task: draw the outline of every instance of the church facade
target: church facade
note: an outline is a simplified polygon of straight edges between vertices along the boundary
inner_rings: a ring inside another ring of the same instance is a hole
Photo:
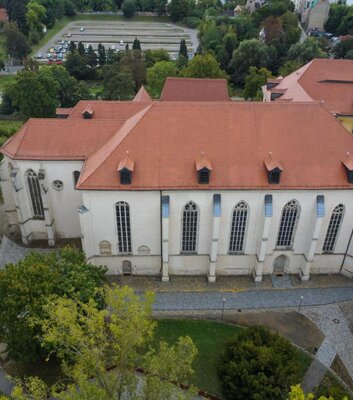
[[[69,111],[67,119],[31,119],[2,147],[1,184],[9,224],[20,229],[23,243],[45,238],[51,246],[60,238],[80,238],[88,261],[108,267],[111,274],[159,275],[166,282],[170,275],[206,275],[211,283],[220,275],[253,275],[256,281],[261,281],[263,274],[280,273],[299,274],[303,280],[309,279],[310,274],[343,272],[349,276],[353,273],[353,246],[350,241],[353,225],[353,138],[321,103],[280,103],[149,101],[144,97],[143,101],[125,102],[82,101]]]

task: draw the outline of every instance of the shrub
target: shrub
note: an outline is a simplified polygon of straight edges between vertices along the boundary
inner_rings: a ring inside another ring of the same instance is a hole
[[[285,399],[290,389],[290,385],[297,383],[300,379],[300,367],[297,357],[297,350],[285,339],[276,334],[271,333],[263,327],[252,327],[241,332],[230,340],[227,345],[219,367],[219,374],[222,386],[222,390],[226,399],[239,400],[248,400],[269,399],[274,400]]]
[[[193,16],[185,18],[184,18],[182,22],[188,27],[194,29],[196,29],[199,25],[201,23],[201,19],[197,17],[191,17]]]
[[[122,5],[122,10],[124,17],[128,18],[132,18],[136,10],[136,6],[134,0],[125,0]]]

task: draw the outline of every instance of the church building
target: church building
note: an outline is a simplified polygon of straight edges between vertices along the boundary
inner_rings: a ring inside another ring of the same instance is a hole
[[[60,111],[60,119],[31,119],[0,149],[4,157],[0,170],[1,184],[9,224],[20,229],[23,243],[45,238],[52,247],[60,239],[80,238],[88,261],[108,267],[111,274],[159,275],[163,281],[168,281],[170,275],[205,275],[211,283],[221,275],[252,275],[259,283],[264,274],[279,273],[299,274],[304,281],[312,274],[341,272],[349,276],[353,274],[353,246],[351,239],[353,224],[353,138],[321,102],[251,102],[177,100],[152,101],[142,88],[134,101],[81,101],[72,109]]]

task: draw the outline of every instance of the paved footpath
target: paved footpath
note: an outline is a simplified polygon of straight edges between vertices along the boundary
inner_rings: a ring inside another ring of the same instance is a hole
[[[341,287],[331,288],[286,289],[278,290],[263,290],[232,292],[161,292],[156,293],[156,300],[153,309],[156,311],[181,310],[219,310],[223,308],[223,299],[225,299],[224,306],[225,310],[248,309],[277,308],[286,307],[299,307],[303,295],[302,306],[314,306],[335,303],[344,301],[353,300],[353,287]]]

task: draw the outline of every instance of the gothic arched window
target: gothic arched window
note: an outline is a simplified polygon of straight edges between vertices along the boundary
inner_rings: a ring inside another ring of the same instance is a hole
[[[27,184],[32,206],[33,214],[34,217],[37,218],[44,219],[44,209],[41,195],[40,186],[37,174],[32,170],[30,168],[26,173]]]
[[[183,211],[182,230],[182,252],[188,253],[192,253],[196,252],[197,244],[198,215],[198,207],[194,202],[190,201],[185,206]]]
[[[130,212],[128,203],[124,202],[117,202],[116,205],[117,232],[118,236],[118,249],[119,253],[132,253],[131,240],[131,235],[130,216]]]
[[[344,210],[344,205],[340,204],[334,208],[334,209],[331,216],[328,228],[326,234],[323,247],[323,252],[331,252],[335,249],[334,248],[338,234],[338,232],[342,222]]]
[[[277,241],[277,247],[287,248],[292,247],[294,239],[294,234],[297,222],[299,215],[299,207],[298,203],[294,200],[292,200],[283,207],[281,219]]]
[[[229,252],[244,252],[244,246],[246,227],[248,215],[248,206],[244,201],[240,201],[234,208],[232,215],[232,219],[230,239],[229,248]]]

